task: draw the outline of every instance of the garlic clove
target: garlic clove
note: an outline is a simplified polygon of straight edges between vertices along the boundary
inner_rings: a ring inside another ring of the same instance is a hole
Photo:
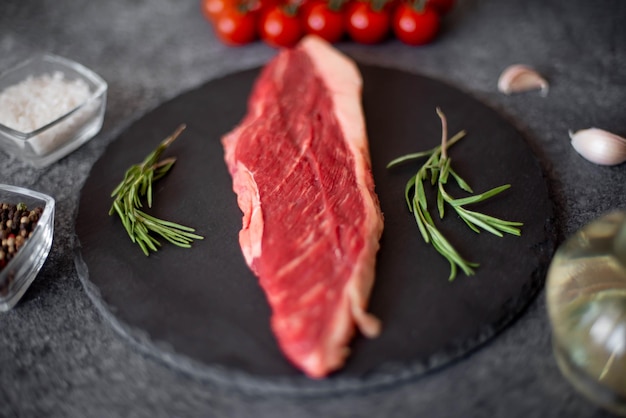
[[[514,93],[518,93],[540,89],[540,94],[545,97],[548,93],[549,85],[547,81],[535,70],[528,66],[520,64],[508,66],[501,74],[498,81],[498,90],[503,93],[508,95]]]
[[[580,130],[574,133],[570,131],[569,134],[573,148],[584,158],[593,163],[601,165],[615,165],[620,164],[626,161],[626,138],[621,137],[610,132],[596,128],[591,128]]]

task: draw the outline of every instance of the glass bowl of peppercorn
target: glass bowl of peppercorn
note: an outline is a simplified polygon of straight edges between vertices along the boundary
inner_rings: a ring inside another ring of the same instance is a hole
[[[45,194],[15,186],[0,184],[0,311],[8,311],[19,301],[37,275],[47,257],[51,247],[53,237],[55,202],[53,198]]]

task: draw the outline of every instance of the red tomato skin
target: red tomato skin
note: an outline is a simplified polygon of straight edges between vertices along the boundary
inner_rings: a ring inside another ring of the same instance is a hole
[[[303,19],[304,31],[309,34],[316,34],[330,43],[338,42],[344,36],[344,17],[342,12],[329,9],[325,3],[320,2],[310,6],[305,12]]]
[[[249,10],[256,13],[263,14],[268,11],[280,4],[280,0],[245,0],[248,4]]]
[[[303,0],[299,7],[298,8],[298,12],[299,16],[302,16],[303,22],[302,24],[304,25],[304,19],[309,13],[311,9],[315,6],[319,4],[323,4],[324,5],[328,4],[326,1],[322,0]]]
[[[242,13],[235,8],[231,8],[225,10],[217,16],[214,22],[214,27],[217,37],[224,43],[230,46],[241,46],[249,43],[253,41],[257,38],[256,23],[256,16],[252,13]]]
[[[406,44],[415,46],[428,44],[434,40],[440,28],[440,17],[437,11],[431,7],[426,6],[423,10],[419,11],[414,9],[408,4],[404,3],[395,9],[392,26],[394,34],[399,40]]]
[[[440,13],[441,16],[443,16],[450,12],[454,7],[455,5],[455,0],[427,0],[426,4],[433,7],[436,11]]]
[[[259,32],[261,39],[269,45],[276,48],[287,47],[292,47],[301,39],[303,32],[299,19],[295,16],[288,15],[281,7],[275,7],[262,15],[259,26]]]
[[[391,23],[391,19],[389,11],[385,8],[379,11],[373,10],[368,2],[357,1],[348,8],[346,16],[346,31],[351,38],[358,43],[369,44],[374,44],[383,41],[389,34]]]
[[[227,9],[234,7],[234,0],[201,0],[201,10],[205,18],[210,22],[215,22],[218,16]]]

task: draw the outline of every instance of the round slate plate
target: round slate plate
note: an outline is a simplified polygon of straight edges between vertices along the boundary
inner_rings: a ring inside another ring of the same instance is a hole
[[[364,82],[363,96],[375,182],[386,221],[370,308],[385,324],[381,336],[371,341],[357,335],[345,368],[320,382],[306,378],[281,355],[269,327],[270,311],[255,277],[247,270],[237,241],[242,219],[223,158],[220,137],[240,122],[258,69],[241,72],[213,81],[169,101],[135,122],[113,142],[93,168],[82,190],[76,228],[79,241],[76,264],[87,291],[105,317],[137,347],[188,373],[246,392],[320,395],[376,387],[404,380],[451,361],[486,341],[522,310],[542,284],[553,248],[551,204],[540,166],[520,133],[492,110],[462,92],[432,79],[391,69],[361,65]],[[439,227],[468,259],[481,264],[475,276],[448,281],[449,264],[422,240],[404,201],[403,188],[417,164],[386,170],[386,163],[399,155],[431,148],[439,143],[441,125],[434,110],[439,105],[448,116],[451,134],[465,128],[469,135],[449,150],[455,169],[479,192],[508,182],[512,189],[474,208],[506,219],[524,222],[522,237],[475,234],[450,212]],[[165,154],[179,159],[171,172],[155,184],[153,215],[195,227],[205,239],[184,250],[168,244],[148,258],[128,239],[119,220],[108,216],[110,193],[130,165],[139,162],[182,122],[188,127]]]

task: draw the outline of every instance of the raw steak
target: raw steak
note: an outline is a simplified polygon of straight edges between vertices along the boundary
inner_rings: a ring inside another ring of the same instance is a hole
[[[264,68],[256,82],[248,104],[248,113],[240,124],[222,139],[226,162],[233,179],[233,186],[244,219],[239,238],[245,261],[258,278],[272,308],[271,327],[284,354],[310,377],[319,378],[342,366],[349,351],[348,344],[357,326],[364,335],[371,337],[379,335],[380,322],[365,311],[374,278],[375,260],[383,227],[383,222],[370,169],[369,151],[361,105],[361,77],[355,64],[320,38],[307,37],[294,48],[283,50]]]

